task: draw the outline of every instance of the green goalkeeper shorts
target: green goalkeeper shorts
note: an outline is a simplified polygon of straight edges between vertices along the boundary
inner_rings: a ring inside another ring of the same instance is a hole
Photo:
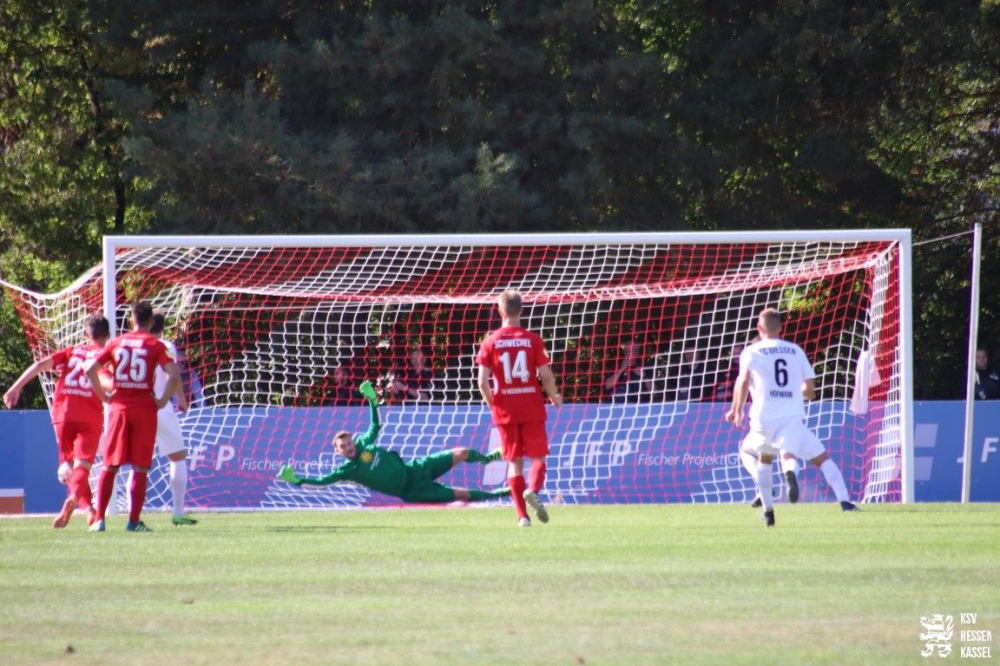
[[[455,500],[455,493],[453,489],[443,484],[434,481],[430,481],[414,486],[408,486],[405,493],[401,499],[405,502],[409,503],[428,504],[449,503]]]
[[[442,451],[407,463],[408,471],[408,479],[404,494],[400,497],[407,503],[447,503],[455,500],[455,496],[453,489],[435,480],[449,471],[453,466],[453,453],[449,451]]]

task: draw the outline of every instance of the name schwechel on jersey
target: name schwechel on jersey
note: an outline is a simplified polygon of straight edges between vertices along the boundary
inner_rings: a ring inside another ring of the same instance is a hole
[[[493,408],[494,420],[498,424],[545,421],[546,417],[543,390],[537,375],[538,368],[549,364],[543,341],[538,334],[520,327],[507,326],[496,330],[486,337],[476,357],[476,364],[490,368],[493,379]]]

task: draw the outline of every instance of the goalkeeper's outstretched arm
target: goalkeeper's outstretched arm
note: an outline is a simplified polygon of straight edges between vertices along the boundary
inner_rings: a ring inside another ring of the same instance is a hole
[[[348,479],[342,466],[334,470],[330,474],[319,477],[312,478],[308,477],[300,477],[296,475],[293,467],[289,465],[283,465],[276,478],[294,485],[305,485],[324,486]]]
[[[373,445],[379,434],[381,426],[378,411],[378,396],[372,384],[367,380],[360,385],[358,391],[369,401],[370,415],[370,424],[368,430],[356,440],[346,432],[339,433],[334,439],[334,445],[338,452],[348,459],[348,463],[340,466],[327,475],[316,478],[300,477],[296,475],[293,467],[289,465],[283,465],[278,474],[277,479],[296,485],[312,485],[323,486],[350,479],[350,462],[356,455],[358,445]]]
[[[356,443],[364,445],[372,445],[377,439],[381,429],[380,419],[378,409],[378,397],[374,388],[370,381],[366,380],[359,385],[358,391],[369,401],[370,419],[370,424],[368,430],[364,433],[356,438]]]

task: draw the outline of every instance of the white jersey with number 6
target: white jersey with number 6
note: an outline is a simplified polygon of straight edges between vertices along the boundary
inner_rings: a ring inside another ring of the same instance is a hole
[[[804,399],[800,388],[804,380],[815,378],[814,370],[805,353],[798,345],[778,339],[771,339],[758,341],[744,349],[739,358],[740,374],[748,373],[750,380],[749,388],[751,399],[749,414],[751,428],[789,417],[805,418]]]

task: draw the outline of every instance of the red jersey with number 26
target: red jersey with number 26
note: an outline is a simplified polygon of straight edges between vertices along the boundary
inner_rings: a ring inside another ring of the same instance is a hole
[[[124,334],[109,342],[97,359],[98,364],[104,365],[110,362],[114,388],[110,402],[112,408],[135,406],[155,407],[155,398],[153,392],[156,366],[163,366],[172,361],[164,344],[154,336],[144,331],[133,331]]]
[[[544,422],[546,418],[543,389],[538,378],[538,368],[548,365],[550,361],[545,351],[543,340],[538,334],[519,327],[505,326],[489,334],[482,344],[476,358],[476,363],[491,369],[493,381],[493,417],[496,424],[535,422]]]
[[[50,356],[54,371],[59,375],[54,392],[52,407],[52,420],[53,424],[64,423],[90,423],[100,430],[104,419],[102,402],[93,390],[90,382],[84,370],[86,364],[101,353],[103,347],[93,343],[85,343],[63,349]]]

